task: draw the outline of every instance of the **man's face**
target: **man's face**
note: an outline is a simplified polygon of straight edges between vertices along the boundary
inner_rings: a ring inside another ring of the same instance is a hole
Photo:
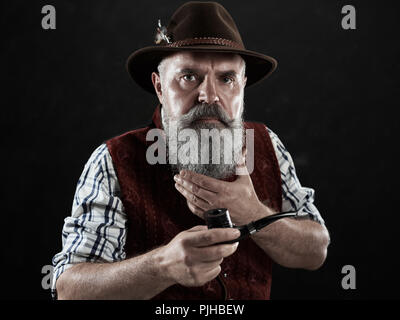
[[[242,115],[243,109],[243,95],[246,82],[244,62],[240,56],[231,54],[188,53],[178,53],[163,60],[159,68],[160,74],[153,73],[152,78],[159,100],[163,107],[162,118],[163,127],[166,133],[169,159],[178,159],[170,162],[174,170],[185,169],[217,178],[224,178],[230,176],[234,173],[237,162],[241,155],[243,140],[234,134],[243,131]],[[186,141],[178,138],[177,148],[168,142],[177,134],[183,133],[187,129],[195,130],[196,136],[201,138],[204,130],[208,130],[211,138],[200,139],[192,141],[191,147],[195,150],[189,164],[182,160],[187,153]],[[235,139],[224,139],[221,130],[229,130],[228,137],[235,136]],[[209,149],[210,143],[216,143],[218,147]]]
[[[201,103],[205,103],[210,104],[214,103],[221,107],[227,114],[232,119],[239,117],[242,111],[243,103],[244,88],[246,83],[245,70],[245,64],[242,58],[238,55],[233,54],[213,53],[180,52],[168,57],[163,61],[162,65],[161,80],[159,74],[153,73],[153,82],[159,99],[171,119],[177,119],[188,112],[194,106]]]

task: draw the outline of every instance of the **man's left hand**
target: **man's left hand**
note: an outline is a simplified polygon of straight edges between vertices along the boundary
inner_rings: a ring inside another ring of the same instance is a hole
[[[228,182],[192,172],[193,171],[183,170],[178,174],[174,176],[175,184],[176,189],[186,198],[189,209],[195,214],[202,218],[205,211],[217,208],[228,208],[232,222],[237,225],[246,224],[250,222],[266,215],[266,210],[268,210],[259,200],[254,189],[251,178],[245,165],[241,167],[243,175],[238,175],[236,180],[232,182]]]

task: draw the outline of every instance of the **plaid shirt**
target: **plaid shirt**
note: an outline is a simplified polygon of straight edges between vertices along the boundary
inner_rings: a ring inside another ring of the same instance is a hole
[[[56,294],[55,287],[57,278],[67,269],[75,264],[85,262],[113,262],[123,260],[126,256],[124,249],[127,231],[126,227],[127,217],[120,196],[120,188],[110,155],[106,145],[102,143],[92,154],[85,166],[77,185],[76,192],[74,197],[71,216],[65,219],[62,234],[62,251],[56,254],[53,259],[53,270],[52,293],[54,298]],[[280,167],[283,193],[282,211],[298,210],[297,217],[307,217],[324,225],[324,221],[314,203],[314,189],[301,186],[296,174],[292,158],[276,134],[268,129]]]

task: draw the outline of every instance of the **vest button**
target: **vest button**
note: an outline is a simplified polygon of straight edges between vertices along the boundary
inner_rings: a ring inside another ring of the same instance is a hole
[[[227,278],[228,274],[227,276],[227,273],[225,273],[223,274],[224,278]]]

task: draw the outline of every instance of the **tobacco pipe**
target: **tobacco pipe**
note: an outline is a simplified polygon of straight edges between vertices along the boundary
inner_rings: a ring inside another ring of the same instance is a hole
[[[297,215],[297,211],[290,211],[278,213],[253,221],[248,224],[240,226],[236,226],[232,224],[229,213],[228,209],[224,208],[219,208],[215,209],[211,209],[204,213],[204,218],[205,218],[208,229],[219,228],[235,228],[239,229],[241,234],[238,238],[224,242],[218,243],[219,244],[224,244],[233,243],[241,240],[259,231],[270,224],[280,219],[288,217],[293,217]]]

